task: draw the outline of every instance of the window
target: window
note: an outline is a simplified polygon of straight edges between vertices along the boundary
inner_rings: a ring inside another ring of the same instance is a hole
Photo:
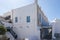
[[[27,22],[30,22],[30,16],[27,16]]]
[[[15,18],[15,22],[18,22],[18,18],[16,16]]]

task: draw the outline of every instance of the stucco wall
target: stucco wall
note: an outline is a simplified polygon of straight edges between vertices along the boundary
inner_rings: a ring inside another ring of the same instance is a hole
[[[15,9],[13,13],[15,13],[13,15],[13,19],[14,29],[16,33],[17,33],[19,38],[30,38],[34,36],[36,36],[39,40],[40,36],[40,31],[37,30],[37,16],[36,5],[35,4],[31,4],[20,8]],[[27,18],[26,20],[27,16],[30,16],[30,23],[28,23],[26,22]],[[15,17],[18,17],[18,22],[16,24],[15,21]]]

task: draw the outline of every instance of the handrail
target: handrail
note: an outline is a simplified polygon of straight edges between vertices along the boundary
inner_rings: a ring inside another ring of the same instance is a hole
[[[9,27],[7,27],[7,31],[9,31],[16,40],[17,38],[17,34]]]

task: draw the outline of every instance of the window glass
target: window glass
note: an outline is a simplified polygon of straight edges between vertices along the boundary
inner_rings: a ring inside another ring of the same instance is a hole
[[[18,22],[18,18],[16,16],[15,18],[15,22]]]
[[[27,22],[30,22],[30,16],[27,16]]]

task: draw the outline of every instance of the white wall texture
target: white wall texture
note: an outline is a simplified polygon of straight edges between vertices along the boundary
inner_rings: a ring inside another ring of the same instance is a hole
[[[54,39],[54,34],[56,33],[60,33],[60,19],[55,19],[57,20],[53,20],[55,21],[51,23],[52,27],[52,36]]]
[[[18,38],[28,38],[31,39],[29,38],[36,36],[39,40],[40,36],[40,31],[37,30],[37,13],[36,9],[37,11],[36,6],[35,4],[31,4],[29,5],[28,5],[24,7],[15,9],[13,12],[14,14],[13,15],[13,19],[14,29],[17,34],[18,34]],[[30,23],[27,23],[26,21],[26,17],[29,16],[30,16],[30,20],[31,18]],[[18,22],[16,24],[15,21],[15,17],[18,17]]]

